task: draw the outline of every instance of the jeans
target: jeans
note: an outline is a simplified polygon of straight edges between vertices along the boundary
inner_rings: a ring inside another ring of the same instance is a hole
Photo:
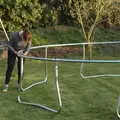
[[[16,55],[13,51],[9,50],[8,49],[8,53],[7,64],[7,69],[6,73],[5,84],[9,84],[12,73],[16,62],[16,57],[18,60],[17,64],[18,74],[18,85],[20,83],[21,75],[21,58]]]

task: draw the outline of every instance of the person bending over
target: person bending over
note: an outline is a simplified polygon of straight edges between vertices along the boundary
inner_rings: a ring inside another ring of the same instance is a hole
[[[25,30],[22,30],[18,32],[12,32],[10,35],[10,40],[8,44],[9,47],[8,47],[8,51],[7,66],[6,75],[4,84],[3,88],[3,92],[7,92],[10,80],[12,73],[13,70],[16,62],[16,58],[18,59],[17,63],[18,75],[18,86],[20,86],[21,72],[21,57],[19,57],[20,54],[25,55],[27,55],[30,49],[31,44],[31,40],[32,36],[30,32],[28,30],[24,29]],[[13,50],[11,49],[10,48],[13,48]]]

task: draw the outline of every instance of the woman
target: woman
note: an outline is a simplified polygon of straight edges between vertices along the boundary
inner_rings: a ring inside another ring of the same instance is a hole
[[[10,38],[10,40],[8,44],[9,48],[8,47],[8,52],[7,67],[6,76],[4,84],[3,92],[7,92],[10,80],[12,73],[13,70],[16,62],[16,57],[18,60],[17,64],[18,72],[18,85],[20,84],[20,80],[21,76],[20,77],[21,71],[21,58],[17,55],[24,54],[22,55],[27,55],[30,49],[31,44],[31,40],[32,36],[30,32],[27,30],[25,29],[18,32],[15,32],[11,33]]]

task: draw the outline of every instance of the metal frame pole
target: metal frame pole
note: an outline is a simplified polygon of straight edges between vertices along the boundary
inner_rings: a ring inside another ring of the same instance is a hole
[[[57,97],[59,104],[59,105],[58,109],[54,109],[50,107],[45,106],[43,105],[30,102],[28,102],[21,100],[21,98],[22,97],[18,96],[18,102],[21,104],[31,105],[34,106],[39,107],[45,110],[46,110],[57,113],[58,112],[60,112],[62,107],[62,102],[60,92],[58,78],[58,65],[56,62],[55,69],[55,82],[57,93]]]
[[[106,76],[109,77],[109,76],[112,77],[116,76],[117,77],[118,76],[119,78],[120,74],[106,74],[92,75],[84,75],[83,70],[84,72],[83,68],[84,70],[84,63],[81,63],[80,68],[80,76],[85,79],[86,77],[86,79],[89,78],[104,77]],[[86,57],[86,53],[85,44],[83,44],[83,59],[84,61]]]
[[[58,62],[56,62],[55,69],[55,77],[56,87],[57,93],[59,104],[60,108],[59,106],[59,112],[61,110],[62,106],[62,104],[60,92],[58,79],[59,75],[58,74]]]
[[[118,104],[116,110],[116,112],[119,119],[120,117],[120,96],[118,99]]]
[[[80,76],[83,78],[85,78],[84,74],[83,76],[83,71],[84,63],[81,63],[80,70]],[[83,60],[85,60],[86,53],[85,48],[85,44],[83,44]]]
[[[23,92],[27,90],[28,90],[33,87],[40,84],[46,83],[48,78],[47,65],[47,61],[44,61],[45,67],[45,76],[44,80],[37,82],[32,84],[27,87],[23,88],[22,83],[22,79],[21,82],[21,88],[20,88],[22,92],[23,90]],[[47,58],[47,46],[45,49],[45,58]],[[22,66],[24,65],[22,64],[21,64]],[[23,74],[22,77],[23,79]]]
[[[8,41],[10,41],[6,31],[2,22],[1,18],[0,17],[0,22],[2,26],[4,32]]]
[[[24,70],[23,57],[21,57],[21,62],[20,60],[21,64],[21,69],[20,73],[21,71],[20,78],[20,88],[17,90],[21,91],[22,89],[22,83],[24,71]]]

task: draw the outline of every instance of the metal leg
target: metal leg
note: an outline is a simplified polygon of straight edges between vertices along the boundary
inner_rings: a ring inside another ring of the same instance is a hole
[[[120,96],[118,99],[118,103],[116,111],[117,113],[117,115],[120,119]]]
[[[36,83],[34,83],[29,86],[25,88],[22,87],[23,75],[23,58],[21,61],[21,86],[20,90],[23,91],[25,91],[37,85],[42,84],[47,82],[47,77],[48,79],[47,75],[48,77],[47,68],[47,61],[44,61],[45,67],[45,76],[44,80],[40,81]],[[47,58],[47,48],[45,48],[45,58]]]
[[[19,90],[22,90],[22,83],[24,70],[23,57],[21,57],[21,62],[20,60],[21,64],[21,68],[20,81],[20,86]]]
[[[20,96],[18,96],[18,102],[22,104],[30,105],[34,106],[39,107],[46,110],[57,113],[58,111],[59,113],[62,107],[62,104],[60,92],[58,78],[58,65],[56,62],[55,69],[55,83],[57,92],[57,96],[59,104],[59,106],[58,110],[54,109],[50,107],[45,106],[40,104],[33,103],[24,101],[22,101]]]
[[[55,79],[56,85],[57,95],[59,104],[60,108],[59,106],[59,112],[61,110],[62,106],[62,104],[60,92],[58,79],[58,63],[56,61],[55,70]]]
[[[83,76],[83,71],[84,63],[81,63],[80,70],[80,76],[83,78],[85,78],[84,74]],[[83,43],[83,60],[85,60],[86,53],[85,55],[86,52],[85,49],[85,45]]]
[[[118,77],[120,76],[120,74],[106,74],[92,75],[87,75],[89,76],[85,75],[84,75],[83,71],[84,67],[84,63],[81,63],[80,70],[80,76],[83,78],[91,78],[102,77],[106,76],[115,77],[113,76]],[[86,54],[85,45],[83,43],[83,60],[85,60]]]

